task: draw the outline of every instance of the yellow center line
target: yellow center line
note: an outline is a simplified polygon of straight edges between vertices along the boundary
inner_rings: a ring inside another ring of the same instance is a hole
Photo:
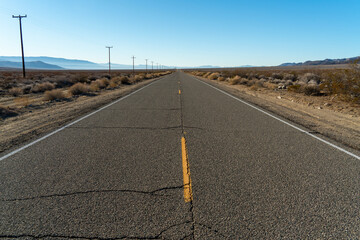
[[[179,94],[181,94],[181,90],[179,88]]]
[[[187,151],[186,145],[186,141],[184,137],[181,138],[182,152],[182,159],[183,173],[184,191],[184,198],[185,202],[191,202],[193,199],[192,188],[191,183],[190,170]]]

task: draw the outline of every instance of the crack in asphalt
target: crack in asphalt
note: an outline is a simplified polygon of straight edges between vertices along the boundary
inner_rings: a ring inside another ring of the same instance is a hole
[[[166,232],[172,228],[190,223],[192,222],[190,221],[185,221],[183,222],[171,225],[166,228],[162,230],[157,234],[152,236],[128,236],[124,235],[122,236],[109,238],[103,237],[95,237],[85,236],[65,235],[48,234],[38,235],[25,234],[11,235],[0,235],[0,238],[31,238],[35,239],[50,238],[56,238],[77,239],[85,239],[96,240],[94,239],[103,240],[107,240],[128,239],[165,239],[165,238],[161,236]]]
[[[62,193],[46,195],[31,197],[24,198],[4,199],[0,199],[0,201],[5,202],[21,201],[39,199],[45,198],[60,197],[64,197],[68,196],[84,194],[99,193],[111,193],[122,192],[129,193],[146,194],[156,196],[164,196],[166,195],[155,194],[162,191],[179,189],[183,189],[183,185],[180,186],[166,187],[157,189],[152,191],[128,190],[130,189],[111,190],[113,189],[103,190],[94,190],[82,191],[67,193]]]
[[[132,129],[149,130],[165,130],[180,129],[181,127],[182,126],[178,126],[162,127],[115,127],[97,126],[90,126],[86,127],[77,126],[79,127],[73,126],[71,127],[67,127],[70,129]]]
[[[182,136],[186,137],[185,136],[185,133],[184,118],[183,103],[182,92],[182,86],[180,80],[179,83],[179,91],[180,112],[181,124]],[[189,202],[190,206],[189,210],[191,219],[192,226],[191,227],[191,234],[187,237],[191,237],[191,239],[195,239],[195,227],[194,212],[193,207],[194,209],[193,200],[192,200]],[[186,127],[189,128],[191,127]],[[197,127],[192,127],[195,128]]]

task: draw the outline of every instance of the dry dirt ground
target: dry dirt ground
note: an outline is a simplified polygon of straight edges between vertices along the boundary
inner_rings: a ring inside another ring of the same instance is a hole
[[[72,120],[73,120],[86,113],[96,109],[146,85],[158,79],[156,79],[147,80],[131,85],[125,85],[118,89],[112,90],[106,90],[102,91],[95,96],[88,96],[84,95],[67,101],[59,101],[45,102],[42,100],[44,96],[34,96],[27,98],[2,97],[0,100],[0,104],[11,107],[16,107],[18,112],[20,112],[19,116],[10,117],[0,121],[0,153],[15,146],[40,136],[57,128]],[[30,105],[28,105],[28,101],[32,101]]]
[[[335,96],[307,96],[301,93],[296,93],[278,89],[272,90],[264,88],[260,88],[256,89],[242,85],[231,85],[227,82],[215,81],[200,77],[196,77],[199,79],[215,86],[245,100],[277,114],[285,118],[308,128],[315,134],[319,134],[335,140],[353,149],[360,150],[360,109],[359,105],[354,104],[342,101]]]

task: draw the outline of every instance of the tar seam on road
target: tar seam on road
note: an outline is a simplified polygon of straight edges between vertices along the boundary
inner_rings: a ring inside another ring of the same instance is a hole
[[[347,154],[359,160],[360,160],[360,156],[359,156],[344,149],[321,138],[312,134],[313,133],[304,130],[294,125],[275,116],[255,106],[228,93],[213,86],[198,79],[194,77],[193,77],[195,80],[200,82],[224,94],[242,103],[259,111],[283,123],[289,126],[318,140],[330,146]]]
[[[148,87],[159,81],[161,79],[159,79],[125,96],[95,111],[80,118],[46,135],[30,143],[5,155],[1,157],[0,156],[0,161],[1,161],[25,149],[49,137],[73,125],[97,113],[111,106],[112,105],[121,101]]]

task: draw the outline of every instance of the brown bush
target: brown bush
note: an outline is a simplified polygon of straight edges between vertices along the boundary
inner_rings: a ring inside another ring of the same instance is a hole
[[[16,104],[24,107],[30,105],[30,99],[27,97],[17,97],[19,98],[15,98],[14,101]]]
[[[56,86],[52,83],[48,82],[43,82],[45,83],[37,84],[36,85],[32,87],[31,92],[36,93],[43,92],[54,89],[55,87]]]
[[[18,96],[23,94],[23,89],[18,87],[14,87],[9,90],[9,94],[13,95],[14,96]]]
[[[219,77],[219,73],[213,73],[207,76],[209,77],[206,77],[210,80],[215,80]]]
[[[220,78],[219,76],[217,80],[220,81],[225,81],[225,78],[221,76]]]
[[[229,80],[230,85],[233,85],[240,84],[241,77],[237,75]]]
[[[100,88],[98,82],[95,81],[91,82],[89,89],[90,87],[90,91],[91,91],[95,92],[100,90]]]
[[[102,79],[98,79],[95,81],[100,89],[106,88],[109,84],[110,83],[108,79],[106,78],[100,78]]]
[[[320,95],[320,89],[318,85],[305,85],[301,88],[302,90],[305,94],[306,95],[313,95],[315,96]]]
[[[130,79],[126,76],[122,76],[120,79],[121,84],[128,85],[132,84],[131,83]]]
[[[69,93],[71,93],[73,95],[79,95],[83,94],[88,93],[90,89],[89,90],[89,86],[83,83],[77,83],[75,84],[71,87],[69,89]]]
[[[47,101],[57,100],[61,100],[66,98],[66,95],[62,90],[58,89],[53,89],[55,90],[47,91],[44,93],[44,100]]]

